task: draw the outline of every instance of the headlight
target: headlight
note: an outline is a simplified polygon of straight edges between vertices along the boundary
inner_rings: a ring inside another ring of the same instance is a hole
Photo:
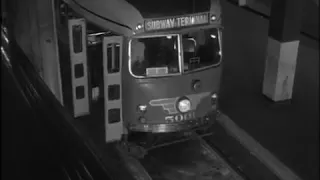
[[[188,112],[191,108],[191,104],[190,100],[186,99],[181,99],[178,103],[178,107],[179,111],[183,113]]]
[[[210,21],[215,21],[216,20],[216,16],[214,15],[212,15],[210,19],[212,20]]]
[[[138,105],[137,108],[138,112],[143,113],[145,113],[147,109],[147,105]]]

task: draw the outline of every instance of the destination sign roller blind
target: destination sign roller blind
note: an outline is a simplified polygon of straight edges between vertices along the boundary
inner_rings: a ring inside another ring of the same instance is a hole
[[[192,26],[209,24],[209,13],[204,13],[200,14],[197,14],[185,16],[173,17],[168,18],[154,19],[146,20],[144,24],[145,30],[146,31],[152,31],[169,29],[180,28]]]

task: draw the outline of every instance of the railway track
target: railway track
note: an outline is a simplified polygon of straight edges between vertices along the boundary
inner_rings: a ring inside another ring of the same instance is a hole
[[[128,170],[136,180],[209,180],[246,180],[235,168],[228,164],[225,158],[213,148],[203,139],[201,135],[194,133],[192,138],[172,144],[155,148],[148,151],[148,153],[144,158],[140,159],[135,158],[118,148],[119,155],[125,163]],[[206,136],[210,136],[208,133]]]

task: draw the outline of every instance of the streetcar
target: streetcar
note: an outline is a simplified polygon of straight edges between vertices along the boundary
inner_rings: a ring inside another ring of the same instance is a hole
[[[218,102],[222,64],[222,27],[221,6],[219,0],[163,0],[159,1],[139,0],[49,0],[42,1],[30,0],[28,1],[18,1],[15,30],[15,35],[17,42],[32,62],[40,75],[57,98],[73,115],[76,120],[95,121],[94,113],[102,114],[104,125],[104,138],[106,143],[126,141],[131,134],[142,133],[149,137],[164,134],[181,133],[208,127],[215,121],[218,113]],[[47,16],[39,15],[41,12]],[[29,18],[24,14],[29,14]]]

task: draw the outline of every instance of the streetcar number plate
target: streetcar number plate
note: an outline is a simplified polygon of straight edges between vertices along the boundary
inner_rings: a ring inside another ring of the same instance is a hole
[[[180,114],[168,116],[165,117],[165,121],[168,123],[174,123],[186,121],[191,120],[195,118],[195,112],[190,112],[188,113]]]

